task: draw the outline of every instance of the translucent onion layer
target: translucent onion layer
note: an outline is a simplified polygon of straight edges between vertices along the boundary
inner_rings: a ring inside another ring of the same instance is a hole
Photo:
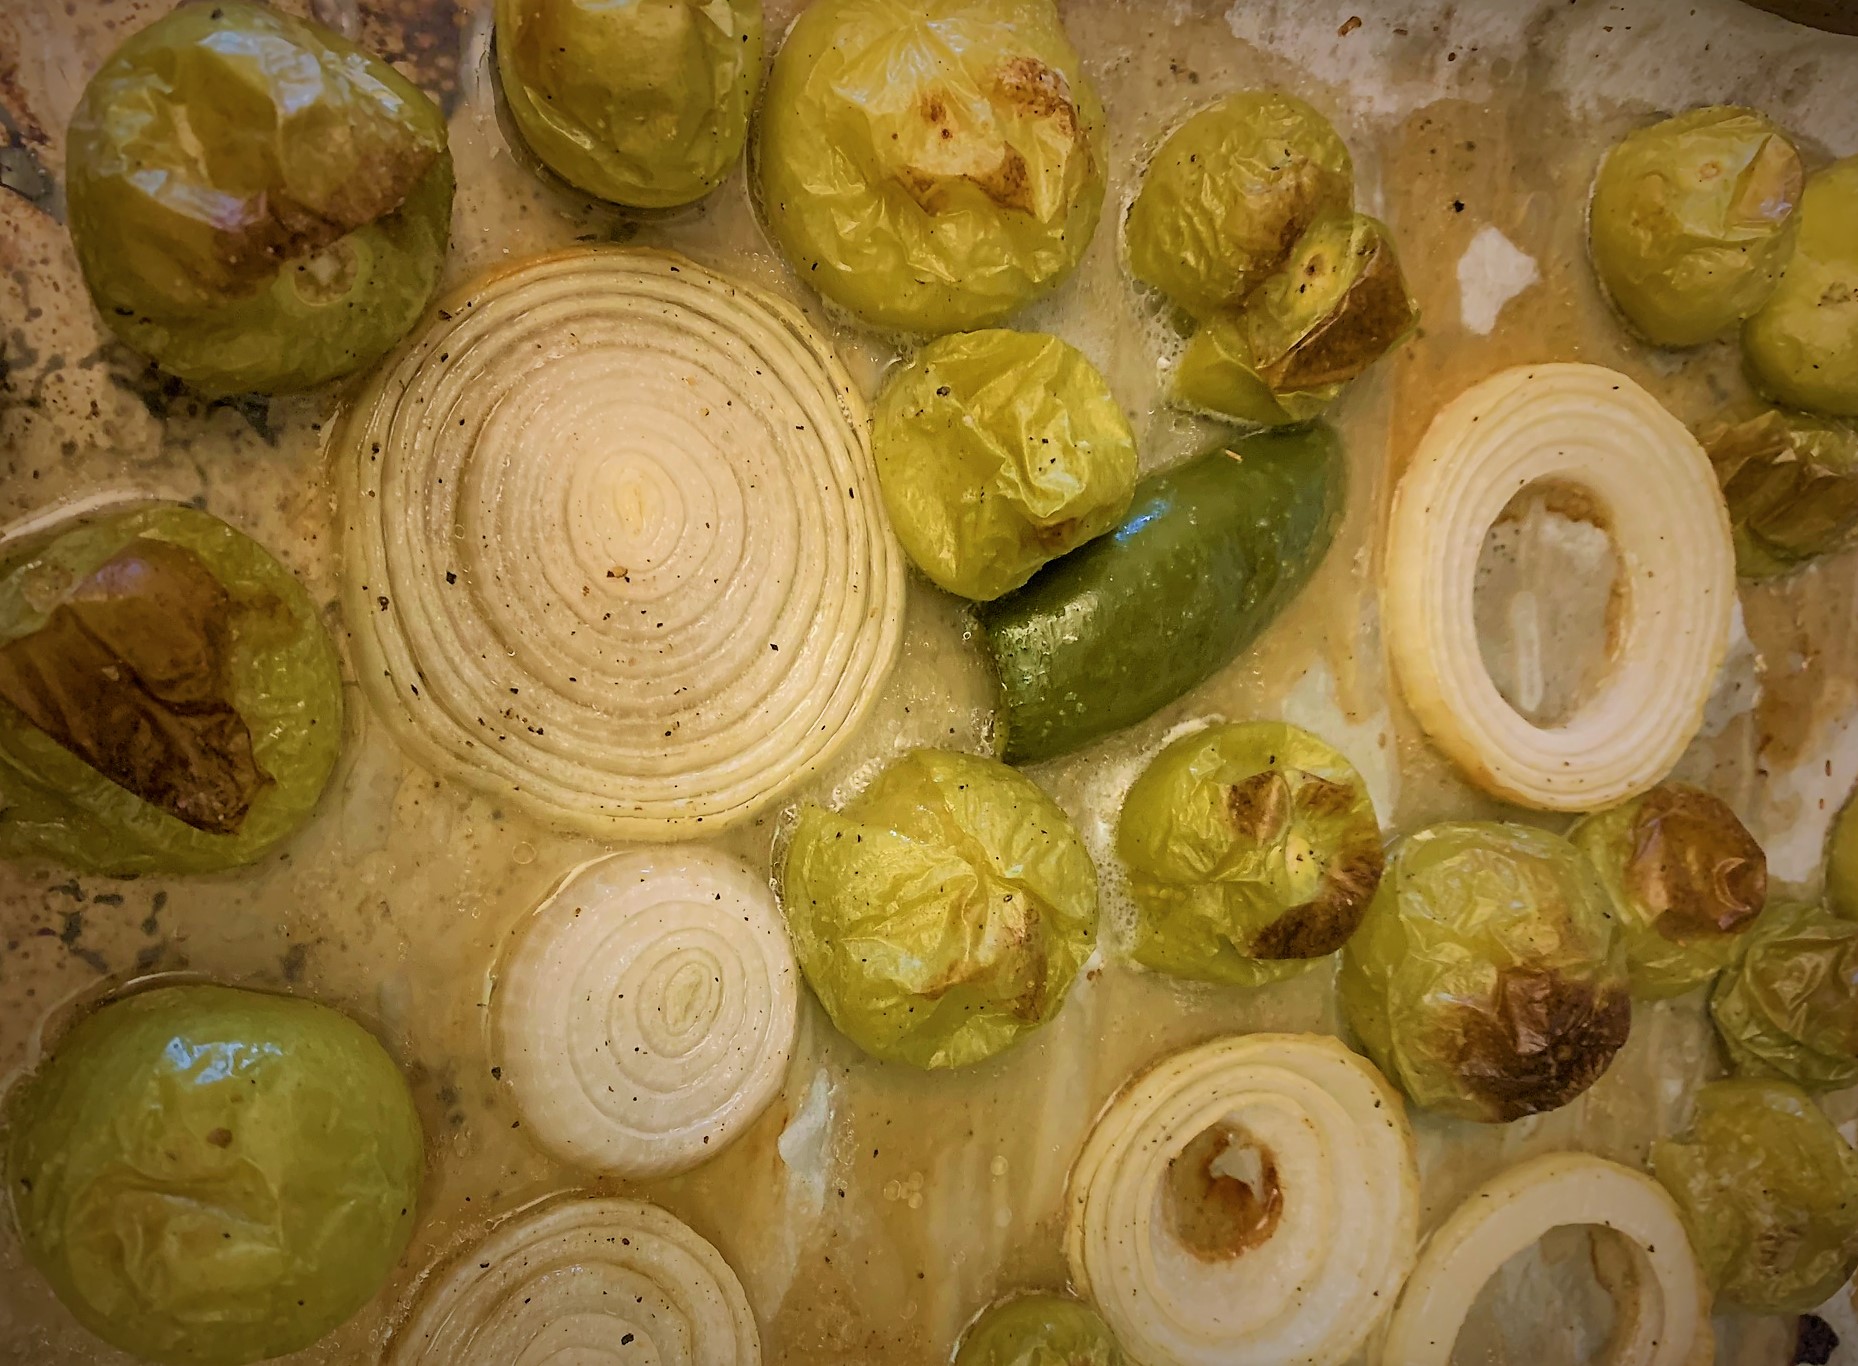
[[[1552,364],[1507,370],[1466,391],[1435,418],[1398,487],[1391,516],[1384,589],[1388,641],[1407,699],[1430,736],[1481,787],[1513,802],[1542,810],[1589,811],[1617,804],[1651,788],[1668,774],[1696,734],[1727,644],[1735,598],[1735,569],[1728,517],[1709,460],[1684,426],[1625,375],[1590,365]],[[1477,567],[1486,534],[1515,496],[1534,484],[1558,486],[1591,503],[1620,554],[1622,590],[1609,674],[1596,695],[1564,722],[1540,727],[1519,714],[1500,694],[1481,658],[1472,606]]]
[[[770,887],[737,860],[711,850],[689,848],[617,855],[592,862],[571,875],[535,913],[497,984],[494,1000],[504,1068],[532,1137],[570,1162],[638,1180],[685,1170],[716,1154],[758,1116],[781,1089],[796,1028],[796,963]]]
[[[1597,1360],[1607,1366],[1707,1366],[1714,1352],[1708,1292],[1674,1202],[1657,1182],[1644,1174],[1584,1153],[1548,1154],[1513,1167],[1478,1189],[1433,1233],[1392,1317],[1376,1358],[1384,1366],[1448,1366],[1459,1331],[1482,1287],[1506,1261],[1557,1227],[1587,1225],[1610,1231],[1611,1238],[1595,1245],[1595,1265],[1617,1305],[1613,1333]]]
[[[1133,1081],[1101,1115],[1070,1175],[1066,1252],[1074,1282],[1092,1297],[1129,1355],[1152,1366],[1337,1366],[1353,1357],[1390,1305],[1415,1257],[1419,1182],[1413,1140],[1399,1095],[1369,1063],[1328,1036],[1259,1034],[1214,1040],[1169,1058]]]
[[[540,1366],[544,1363],[612,1366],[757,1366],[762,1358],[757,1327],[739,1280],[714,1247],[677,1219],[653,1205],[626,1199],[580,1199],[556,1202],[514,1217],[431,1282],[389,1351],[386,1366]]]
[[[905,576],[872,471],[863,405],[833,352],[793,307],[667,253],[589,247],[534,259],[484,279],[444,303],[430,329],[396,353],[355,407],[337,446],[345,528],[345,604],[362,684],[379,712],[423,763],[564,826],[605,838],[682,839],[750,817],[831,756],[877,698],[899,647]]]

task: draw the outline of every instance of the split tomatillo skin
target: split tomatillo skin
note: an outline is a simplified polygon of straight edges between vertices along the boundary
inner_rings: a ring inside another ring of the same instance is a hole
[[[378,359],[419,319],[437,284],[449,237],[453,176],[443,115],[434,103],[387,64],[319,25],[241,0],[186,4],[128,38],[92,78],[72,117],[67,158],[70,226],[85,280],[104,320],[123,340],[206,395],[302,390],[339,378]]]
[[[1748,370],[1757,388],[1781,404],[1831,416],[1858,417],[1858,157],[1848,157],[1809,178],[1800,201],[1798,244],[1772,294],[1742,330],[1742,343]]]
[[[1480,822],[1438,824],[1396,844],[1370,909],[1345,949],[1339,985],[1344,1013],[1370,1055],[1419,1104],[1460,1118],[1501,1123],[1561,1107],[1587,1090],[1604,1072],[1628,1035],[1631,1011],[1624,950],[1609,896],[1590,860],[1567,840],[1531,827]]]
[[[1352,165],[1346,146],[1326,119],[1302,101],[1278,91],[1248,91],[1232,94],[1195,113],[1163,142],[1151,161],[1125,223],[1125,243],[1131,271],[1138,280],[1163,292],[1176,305],[1201,320],[1240,307],[1272,273],[1286,264],[1296,244],[1325,211],[1348,211],[1353,197]]]
[[[1104,197],[1106,166],[1104,112],[1050,0],[821,0],[800,13],[776,58],[760,116],[756,160],[759,195],[770,230],[801,279],[869,325],[932,336],[992,325],[1058,285],[1076,267],[1094,233]]]
[[[1780,903],[1769,907],[1746,935],[1735,966],[1720,978],[1710,1002],[1711,1015],[1735,1070],[1741,1075],[1788,1080],[1810,1091],[1832,1090],[1858,1083],[1858,922],[1841,919],[1816,906]]]
[[[1768,885],[1765,853],[1726,804],[1703,790],[1669,783],[1611,810],[1583,819],[1568,838],[1593,860],[1617,912],[1634,994],[1651,999],[1675,996],[1706,983],[1731,961],[1739,941],[1765,905]]]
[[[1721,336],[1766,304],[1793,252],[1804,173],[1799,155],[1783,133],[1763,115],[1751,109],[1719,106],[1697,109],[1631,133],[1608,153],[1597,176],[1590,212],[1590,251],[1602,284],[1625,317],[1648,340],[1665,347],[1692,347]]]
[[[341,749],[343,710],[339,662],[316,607],[294,576],[261,546],[210,514],[189,507],[151,504],[74,520],[0,550],[0,782],[7,796],[0,818],[0,854],[49,856],[80,870],[118,874],[212,872],[251,863],[303,824],[315,809]]]
[[[1811,1098],[1799,1088],[1778,1080],[1728,1080],[1707,1085],[1697,1094],[1695,1114],[1685,1135],[1654,1145],[1651,1164],[1659,1180],[1675,1198],[1703,1268],[1724,1306],[1763,1314],[1804,1313],[1827,1301],[1858,1269],[1858,1157]]]
[[[931,1069],[966,1066],[998,1053],[1054,1017],[1096,939],[1098,881],[1087,852],[1064,812],[1029,779],[997,761],[953,752],[917,749],[892,764],[859,796],[839,811],[802,807],[782,871],[782,906],[803,973],[838,1028],[872,1055]]]
[[[1379,885],[1383,863],[1379,825],[1362,778],[1343,755],[1307,731],[1275,721],[1219,725],[1181,738],[1164,749],[1133,784],[1124,800],[1116,841],[1138,910],[1132,958],[1150,968],[1199,979],[1249,985],[1285,975],[1339,949],[1353,933]]]
[[[952,1366],[1127,1366],[1127,1361],[1103,1319],[1086,1304],[1059,1296],[1038,1294],[1020,1296],[999,1302],[985,1310],[964,1333]]]
[[[975,601],[989,601],[1021,585],[1041,566],[1112,528],[1128,507],[1136,478],[1138,453],[1129,424],[1102,376],[1080,352],[1053,336],[994,329],[939,338],[886,380],[873,414],[872,449],[891,524],[912,560],[938,587]]]
[[[741,156],[762,71],[763,19],[759,0],[497,0],[497,73],[507,106],[527,146],[549,169],[588,194],[629,207],[662,210],[692,203],[713,190]]]
[[[7,1102],[7,1181],[26,1252],[73,1314],[97,1336],[144,1359],[180,1366],[234,1366],[303,1349],[346,1320],[379,1291],[413,1231],[424,1160],[421,1127],[404,1076],[375,1039],[343,1014],[301,999],[191,984],[157,989],[111,1002],[82,1020]]]
[[[1858,431],[1848,424],[1803,414],[1772,411],[1736,424],[1715,423],[1700,430],[1699,437],[1717,473],[1732,520],[1738,574],[1745,579],[1766,579],[1792,572],[1818,558],[1844,550],[1858,541]]]

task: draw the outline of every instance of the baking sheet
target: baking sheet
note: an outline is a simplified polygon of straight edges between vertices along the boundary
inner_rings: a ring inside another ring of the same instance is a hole
[[[1676,360],[1637,349],[1608,318],[1581,253],[1584,193],[1602,149],[1652,113],[1717,101],[1759,105],[1823,158],[1858,152],[1858,40],[1811,32],[1729,0],[1156,0],[1068,0],[1061,8],[1111,117],[1111,206],[1126,202],[1145,153],[1187,110],[1234,87],[1279,85],[1329,113],[1355,153],[1362,205],[1390,222],[1426,318],[1422,336],[1349,391],[1336,410],[1354,471],[1347,528],[1312,587],[1249,657],[1152,721],[1081,756],[1034,770],[1077,820],[1104,871],[1106,944],[1127,924],[1108,843],[1123,788],[1174,728],[1209,718],[1283,717],[1321,732],[1363,768],[1390,831],[1448,817],[1512,815],[1464,786],[1404,713],[1380,646],[1373,584],[1388,483],[1440,404],[1485,375],[1516,362],[1574,358],[1623,368],[1692,422],[1745,393],[1731,347]],[[475,1240],[496,1217],[557,1189],[612,1189],[555,1164],[526,1142],[498,1079],[484,1003],[507,936],[563,871],[599,851],[412,767],[352,690],[347,752],[319,817],[287,848],[241,874],[188,880],[75,878],[51,866],[0,866],[0,1073],[30,1065],[46,1032],[117,983],[178,971],[307,993],[367,1019],[410,1070],[433,1151],[422,1222],[405,1262],[378,1302],[293,1363],[371,1362],[423,1273]],[[1338,1028],[1327,972],[1253,993],[1194,986],[1134,972],[1110,950],[1089,971],[1052,1027],[999,1060],[956,1075],[923,1076],[863,1059],[808,1001],[784,1096],[745,1138],[695,1174],[638,1187],[714,1240],[745,1281],[771,1363],[939,1363],[965,1321],[999,1292],[1064,1284],[1057,1227],[1065,1172],[1098,1106],[1133,1071],[1175,1046],[1231,1030]],[[258,536],[304,577],[339,638],[333,506],[321,446],[339,395],[204,405],[100,334],[59,220],[63,127],[88,75],[120,38],[168,7],[165,0],[6,0],[0,18],[0,330],[0,520],[120,490],[193,500]],[[1680,771],[1731,800],[1769,849],[1776,878],[1812,890],[1827,821],[1858,773],[1858,557],[1844,555],[1781,585],[1751,591],[1707,726]],[[489,6],[476,0],[295,0],[400,63],[449,104],[459,189],[448,281],[577,239],[657,242],[806,299],[755,223],[740,171],[698,211],[643,227],[535,182],[504,146],[484,65]],[[1592,1093],[1562,1111],[1496,1130],[1418,1117],[1428,1220],[1506,1163],[1573,1146],[1630,1162],[1684,1119],[1686,1095],[1718,1067],[1699,998],[1637,1008],[1631,1042]],[[959,605],[914,581],[905,654],[873,721],[804,796],[841,796],[909,745],[981,746],[988,690]],[[1199,449],[1217,430],[1159,407],[1154,359],[1171,339],[1119,272],[1113,209],[1077,278],[1019,322],[1062,334],[1098,362],[1131,415],[1150,469]],[[1455,1361],[1557,1366],[1587,1359],[1611,1312],[1574,1233],[1516,1259],[1482,1297]],[[1592,655],[1592,578],[1570,597],[1551,591],[1562,575],[1492,575],[1487,651],[1499,674],[1528,675],[1512,623],[1531,613],[1547,662]],[[0,1361],[115,1364],[59,1307],[8,1231],[0,1234]],[[1722,1320],[1722,1361],[1745,1366],[1789,1361],[1791,1323]],[[895,351],[812,310],[869,389]],[[1578,527],[1531,532],[1538,565],[1584,554]],[[765,868],[780,812],[724,841]],[[1843,1293],[1823,1312],[1846,1340],[1836,1361],[1858,1362],[1858,1321]],[[1858,1095],[1827,1100],[1852,1137]],[[772,0],[771,35],[797,7]]]

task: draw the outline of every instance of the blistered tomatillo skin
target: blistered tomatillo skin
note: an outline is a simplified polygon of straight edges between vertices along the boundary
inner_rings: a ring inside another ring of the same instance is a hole
[[[1288,975],[1341,948],[1357,927],[1381,880],[1383,858],[1379,825],[1362,778],[1342,754],[1306,731],[1275,721],[1220,725],[1183,737],[1163,750],[1133,784],[1124,801],[1116,840],[1138,911],[1131,956],[1145,966],[1187,977],[1249,986]]]
[[[1591,859],[1612,898],[1621,931],[1634,995],[1653,999],[1676,996],[1705,983],[1729,963],[1741,938],[1765,905],[1768,885],[1766,855],[1729,807],[1719,799],[1698,789],[1672,783],[1579,823],[1568,838]]]
[[[547,167],[584,192],[631,208],[664,209],[691,203],[713,190],[742,154],[754,97],[762,75],[763,19],[758,0],[496,0],[497,73],[505,102],[526,144]]]
[[[1838,918],[1816,906],[1782,904],[1770,906],[1747,934],[1735,967],[1720,979],[1710,1003],[1712,1017],[1736,1072],[1748,1076],[1784,1079],[1817,1092],[1858,1084],[1858,922]]]
[[[830,300],[877,327],[930,335],[989,326],[1053,288],[1076,267],[1096,228],[1105,186],[1104,116],[1050,0],[820,0],[800,13],[777,56],[761,110],[756,162],[762,206],[771,230],[800,277]]]
[[[1708,106],[1632,132],[1609,152],[1598,172],[1590,212],[1591,255],[1602,284],[1626,319],[1648,340],[1665,347],[1692,347],[1716,338],[1756,312],[1768,300],[1794,248],[1796,207],[1800,204],[1804,171],[1797,151],[1773,122],[1752,109]]]
[[[910,559],[939,587],[972,600],[990,601],[1026,582],[1039,567],[1115,526],[1130,503],[1137,470],[1137,451],[1129,424],[1102,377],[1081,353],[1053,336],[997,329],[945,337],[931,343],[887,379],[873,414],[872,449],[891,522]]]
[[[71,120],[67,161],[70,228],[87,284],[105,322],[126,342],[207,395],[306,389],[352,372],[383,355],[419,318],[436,286],[448,241],[453,178],[443,116],[433,102],[386,64],[318,25],[240,0],[185,5],[130,37],[92,78]]]
[[[1126,1359],[1107,1326],[1093,1308],[1074,1300],[1048,1295],[1024,1295],[995,1304],[989,1308],[966,1330],[954,1359],[954,1366],[1126,1366]]]
[[[1738,574],[1745,579],[1770,579],[1858,543],[1858,430],[1845,423],[1802,414],[1772,411],[1736,424],[1715,423],[1697,433],[1717,472],[1732,521]]]
[[[1825,1303],[1858,1269],[1858,1157],[1807,1094],[1784,1082],[1733,1080],[1706,1085],[1697,1095],[1696,1112],[1685,1136],[1654,1145],[1653,1170],[1678,1203],[1698,1259],[1724,1307],[1765,1314],[1802,1313]]]
[[[1280,268],[1265,278],[1240,311],[1211,316],[1196,329],[1176,369],[1172,395],[1179,404],[1269,427],[1307,421],[1321,414],[1349,381],[1357,377],[1414,330],[1419,318],[1385,226],[1365,215],[1330,210],[1307,230]]]
[[[1346,147],[1328,121],[1301,100],[1274,90],[1235,93],[1195,113],[1163,142],[1151,161],[1125,223],[1125,243],[1131,272],[1191,315],[1202,319],[1240,307],[1270,274],[1284,265],[1298,240],[1326,212],[1348,212],[1353,197],[1352,164]]]
[[[314,810],[341,749],[343,713],[339,664],[317,609],[295,577],[259,544],[207,513],[189,507],[146,505],[67,523],[8,547],[0,567],[0,855],[47,855],[78,869],[118,874],[216,871],[250,863],[300,826]]]
[[[1096,939],[1097,883],[1092,861],[1063,811],[1025,776],[997,761],[951,752],[917,749],[890,765],[861,795],[837,812],[809,805],[801,810],[782,872],[782,907],[805,978],[839,1029],[874,1056],[928,1068],[961,1067],[995,1055],[1055,1015]]]
[[[1798,244],[1770,298],[1745,326],[1742,339],[1747,366],[1757,388],[1781,403],[1814,412],[1847,417],[1858,416],[1858,156],[1834,164],[1810,178],[1800,202]]]
[[[423,1167],[423,1137],[406,1081],[377,1041],[348,1017],[308,1001],[213,986],[160,988],[112,1002],[81,1021],[8,1100],[7,1181],[25,1249],[75,1316],[97,1336],[146,1360],[190,1366],[233,1366],[302,1349],[347,1319],[377,1292],[411,1236]]]
[[[1344,953],[1339,985],[1345,1014],[1370,1055],[1420,1105],[1465,1119],[1502,1122],[1558,1108],[1580,1095],[1604,1072],[1628,1035],[1631,1012],[1623,947],[1609,897],[1589,859],[1565,839],[1531,827],[1469,821],[1433,826],[1395,845],[1376,897]]]

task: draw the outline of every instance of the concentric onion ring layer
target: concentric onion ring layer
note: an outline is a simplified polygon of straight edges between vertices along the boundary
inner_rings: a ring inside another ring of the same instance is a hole
[[[1395,493],[1386,564],[1387,639],[1408,700],[1428,734],[1482,787],[1509,800],[1543,810],[1588,811],[1612,806],[1649,789],[1668,774],[1695,735],[1727,646],[1735,598],[1734,558],[1728,516],[1709,459],[1683,425],[1629,378],[1600,367],[1559,363],[1504,371],[1463,394],[1436,417]],[[1482,662],[1472,608],[1477,565],[1487,531],[1521,490],[1543,482],[1568,486],[1591,498],[1614,539],[1622,563],[1623,603],[1609,675],[1595,695],[1567,721],[1542,728],[1506,703]]]
[[[679,848],[610,856],[575,871],[535,913],[498,981],[493,999],[505,1079],[512,1085],[530,1135],[569,1162],[639,1180],[685,1170],[717,1154],[765,1109],[783,1083],[796,1026],[797,966],[769,885],[735,859],[709,849]]]
[[[511,1219],[428,1287],[389,1352],[388,1366],[739,1366],[758,1366],[762,1356],[755,1320],[739,1281],[714,1247],[684,1224],[655,1206],[623,1198],[561,1201]]]
[[[1708,1291],[1675,1204],[1655,1179],[1617,1164],[1581,1153],[1554,1153],[1533,1159],[1507,1170],[1472,1194],[1428,1240],[1426,1250],[1403,1292],[1376,1357],[1383,1366],[1446,1366],[1464,1321],[1483,1286],[1504,1263],[1556,1227],[1587,1225],[1611,1231],[1625,1254],[1622,1274],[1611,1275],[1612,1261],[1595,1260],[1615,1298],[1617,1310],[1612,1334],[1596,1366],[1708,1366],[1714,1355]]]
[[[862,405],[834,354],[792,307],[668,254],[593,248],[540,258],[484,280],[444,305],[435,324],[390,360],[350,418],[339,451],[345,527],[345,601],[362,683],[379,712],[423,762],[568,827],[607,838],[687,838],[750,816],[833,753],[877,697],[899,646],[905,575],[878,496]]]
[[[1391,1303],[1415,1255],[1418,1204],[1415,1150],[1399,1096],[1370,1064],[1329,1036],[1253,1035],[1215,1040],[1167,1059],[1132,1082],[1101,1115],[1071,1173],[1066,1251],[1073,1279],[1091,1296],[1131,1357],[1154,1366],[1280,1366],[1289,1362],[1336,1366],[1352,1358]],[[1266,1239],[1233,1257],[1210,1259],[1181,1242],[1168,1213],[1170,1167],[1199,1135],[1221,1127],[1246,1132],[1270,1157],[1284,1204]]]

